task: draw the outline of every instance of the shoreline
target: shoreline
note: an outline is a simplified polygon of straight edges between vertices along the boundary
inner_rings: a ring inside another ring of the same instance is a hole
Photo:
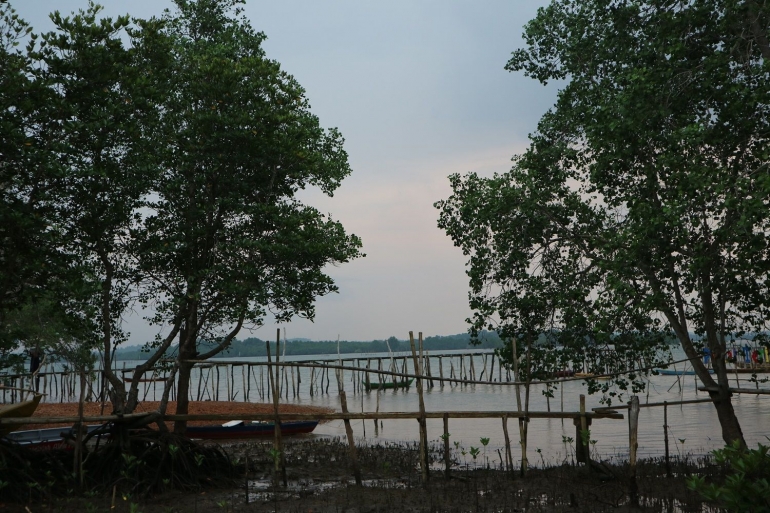
[[[188,414],[233,414],[233,420],[238,420],[237,415],[242,414],[250,414],[273,413],[275,406],[271,403],[262,403],[215,401],[189,401]],[[30,424],[25,424],[18,430],[29,430],[56,427],[71,427],[70,423],[52,424],[34,424],[34,417],[77,416],[79,404],[74,402],[67,403],[40,403],[32,416]],[[306,413],[315,414],[332,413],[333,409],[319,406],[301,405],[287,403],[279,405],[279,413]],[[103,413],[101,402],[85,402],[84,407],[84,416],[98,416],[103,414],[107,415],[112,412],[112,406],[110,402],[105,403]],[[160,401],[143,401],[136,407],[135,413],[158,411]],[[171,414],[176,412],[176,401],[168,401],[167,412]],[[213,421],[191,421],[187,424],[196,426],[211,425]]]
[[[348,446],[344,439],[302,434],[285,441],[286,486],[275,486],[275,459],[271,441],[233,441],[217,445],[227,454],[234,466],[235,474],[229,481],[185,490],[170,490],[146,496],[119,495],[115,505],[113,493],[52,495],[26,503],[8,503],[0,505],[13,512],[38,511],[64,512],[76,510],[157,513],[179,513],[193,511],[201,513],[271,511],[312,513],[447,512],[491,511],[508,512],[616,512],[717,511],[687,487],[686,480],[689,475],[702,475],[708,480],[723,480],[725,471],[711,459],[691,457],[675,458],[672,462],[672,477],[667,477],[665,465],[660,459],[639,460],[636,475],[640,504],[634,506],[629,495],[630,474],[628,464],[598,463],[589,467],[566,464],[529,469],[525,477],[520,476],[520,469],[505,470],[493,465],[488,468],[466,468],[459,461],[459,455],[452,451],[452,467],[448,476],[443,468],[442,450],[432,449],[430,479],[426,484],[421,481],[416,444],[373,443],[357,446],[358,462],[362,477],[362,486],[355,485]]]

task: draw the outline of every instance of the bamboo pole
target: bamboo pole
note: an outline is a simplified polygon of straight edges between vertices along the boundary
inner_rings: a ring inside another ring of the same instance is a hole
[[[244,402],[248,402],[248,366],[241,366],[242,388],[243,393],[242,396]]]
[[[268,381],[272,390],[274,410],[274,444],[273,448],[277,453],[274,457],[274,478],[277,486],[280,473],[283,475],[283,481],[284,487],[287,486],[287,481],[285,469],[285,465],[282,465],[283,460],[283,453],[281,432],[279,408],[279,395],[277,379],[279,376],[279,371],[273,372],[273,367],[268,365]],[[277,330],[276,363],[278,361],[280,346],[280,329]],[[266,340],[267,350],[267,358],[268,364],[272,363],[271,362],[270,342]]]
[[[513,471],[513,460],[510,441],[508,429],[508,415],[506,414],[502,416],[502,421],[505,444],[506,464],[506,469],[511,472],[512,477],[516,475]]]
[[[266,391],[264,379],[265,379],[264,374],[264,367],[261,366],[259,367],[260,371],[260,379],[259,390],[260,400],[264,400],[266,396]]]
[[[358,463],[357,453],[351,424],[349,419],[344,419],[344,423],[349,449],[352,467],[357,487],[358,486],[362,486],[362,481],[360,469]],[[343,414],[347,414],[348,410],[346,398],[346,394],[344,390],[341,376],[339,370],[337,370],[337,381],[341,407]]]
[[[280,413],[282,420],[371,420],[375,418],[385,420],[418,420],[422,415],[418,412],[365,412],[361,413],[353,412],[345,414],[337,413]],[[523,416],[523,412],[511,411],[451,411],[447,412],[425,412],[425,419],[442,419],[445,413],[452,419],[473,419],[496,418],[506,415],[510,418],[519,418]],[[18,417],[0,418],[0,426],[10,425],[37,424],[71,424],[80,421],[78,415],[72,416],[42,417]],[[227,421],[233,419],[233,414],[169,414],[162,417],[163,421]],[[144,412],[120,416],[114,415],[83,416],[83,422],[90,423],[122,422],[131,419],[136,419],[155,413],[153,412]],[[539,412],[529,411],[529,418],[549,419],[568,418],[579,420],[581,416],[581,412]],[[616,412],[586,412],[584,416],[588,419],[625,419],[624,415]],[[275,413],[238,414],[238,420],[250,421],[255,420],[270,421],[275,419]]]
[[[450,479],[450,469],[451,465],[450,448],[450,436],[448,428],[449,415],[446,413],[444,413],[443,418],[443,431],[444,451],[445,469],[445,473],[446,479]]]
[[[579,446],[582,457],[578,457],[578,462],[584,462],[589,466],[590,458],[588,439],[588,425],[585,404],[585,395],[581,393],[579,397],[580,403],[579,432],[577,438],[577,443]]]
[[[671,478],[671,460],[669,459],[668,448],[668,404],[663,400],[663,440],[665,444],[666,448],[666,477]]]
[[[219,366],[217,366],[219,365],[215,366],[216,376],[216,387],[214,391],[215,401],[219,401],[220,378]]]
[[[527,464],[526,457],[526,451],[524,450],[524,446],[526,435],[524,431],[524,422],[522,419],[522,414],[521,395],[519,381],[519,372],[517,348],[517,341],[514,337],[512,341],[514,372],[514,380],[516,383],[516,394],[517,410],[519,414],[518,420],[520,439],[520,445],[522,449],[521,477],[525,476]]]
[[[73,461],[73,474],[78,476],[80,486],[82,489],[83,483],[83,474],[82,469],[83,459],[82,455],[83,451],[84,406],[85,392],[85,373],[81,370],[80,389],[80,398],[78,406],[78,417],[77,428],[75,431],[75,447]]]
[[[629,484],[630,492],[630,501],[633,506],[638,506],[639,502],[638,491],[636,476],[637,469],[636,465],[638,444],[638,427],[639,405],[639,396],[633,395],[629,404],[629,448],[630,480]]]
[[[528,464],[527,452],[528,432],[528,428],[529,420],[527,416],[529,410],[531,379],[531,361],[530,357],[531,343],[531,338],[527,336],[526,367],[527,377],[525,387],[525,417],[520,421],[523,426],[522,461],[523,471],[527,470]]]
[[[770,390],[764,389],[760,390],[741,388],[728,388],[731,393],[743,394],[758,395],[770,395]],[[696,388],[697,390],[710,392],[719,390],[719,387],[709,387],[701,386]]]
[[[418,421],[419,425],[420,441],[420,458],[421,474],[423,485],[426,486],[429,478],[427,452],[427,433],[425,415],[425,408],[424,404],[422,380],[420,376],[422,371],[415,346],[414,336],[412,330],[409,333],[410,344],[415,371],[417,378],[417,387],[419,399],[419,408],[420,416]],[[422,356],[422,332],[419,333],[420,351],[420,360]]]
[[[669,406],[702,403],[709,403],[714,402],[710,399],[692,399],[694,400],[670,401],[639,404],[639,408],[657,407],[669,405]],[[624,409],[628,409],[629,405],[620,405],[609,407],[597,407],[591,409],[596,412],[607,411],[611,411]]]
[[[201,399],[201,388],[203,380],[203,369],[201,366],[198,370],[199,377],[197,387],[196,401],[200,401]]]
[[[233,372],[234,367],[230,366],[230,371],[229,373],[227,367],[224,372],[225,376],[227,397],[228,402],[232,400],[231,380],[231,376]]]

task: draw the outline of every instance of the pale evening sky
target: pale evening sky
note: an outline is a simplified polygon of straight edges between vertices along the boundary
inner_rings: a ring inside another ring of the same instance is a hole
[[[325,127],[338,127],[346,139],[346,147],[353,172],[330,199],[317,192],[305,192],[301,198],[343,223],[347,230],[362,237],[366,257],[330,270],[341,291],[318,300],[315,323],[297,319],[286,326],[288,336],[324,340],[370,340],[390,337],[406,338],[409,330],[430,335],[464,333],[468,316],[466,258],[436,225],[438,212],[432,205],[450,194],[447,175],[472,171],[487,175],[509,169],[511,156],[522,151],[540,116],[554,103],[557,89],[503,69],[512,51],[522,46],[522,28],[545,0],[279,0],[248,0],[244,11],[254,28],[268,35],[264,46],[269,58],[276,60],[305,87],[313,111]],[[40,33],[54,28],[47,15],[54,9],[66,13],[87,7],[87,0],[11,0],[12,7]],[[129,13],[138,17],[157,16],[172,5],[171,0],[101,0],[106,17]],[[133,344],[140,344],[156,334],[136,316],[126,320]],[[269,321],[254,333],[241,332],[240,337],[274,338],[276,324]]]

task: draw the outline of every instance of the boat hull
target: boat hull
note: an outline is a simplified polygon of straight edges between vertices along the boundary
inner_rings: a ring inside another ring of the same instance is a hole
[[[242,424],[228,427],[219,425],[213,426],[187,426],[186,434],[189,438],[200,439],[211,439],[215,440],[224,439],[237,439],[266,438],[274,436],[274,423],[242,423]],[[318,421],[297,421],[295,422],[284,422],[280,424],[282,436],[311,433],[318,426]]]
[[[385,389],[409,388],[414,380],[413,378],[408,380],[399,382],[387,382],[383,383],[369,382],[364,382],[364,386],[367,391]]]
[[[33,399],[0,407],[0,419],[5,418],[14,418],[31,417],[36,409],[41,399],[42,395],[36,395]],[[7,426],[0,426],[0,438],[1,438],[17,430],[23,426],[21,425],[9,425]]]
[[[18,431],[7,434],[3,439],[14,442],[31,449],[40,450],[53,450],[60,449],[69,450],[73,449],[73,442],[74,436],[72,428],[46,428],[42,429]],[[86,426],[88,434],[102,427],[101,425]]]

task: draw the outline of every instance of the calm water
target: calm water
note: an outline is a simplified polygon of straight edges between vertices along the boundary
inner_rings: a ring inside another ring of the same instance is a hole
[[[714,408],[710,403],[668,406],[669,441],[671,454],[704,454],[723,445],[720,428]],[[516,387],[508,385],[477,385],[456,387],[438,386],[424,391],[425,411],[516,411]],[[531,464],[556,463],[572,456],[574,447],[564,441],[566,437],[576,438],[575,427],[570,419],[532,419],[529,424],[528,455]],[[348,406],[351,411],[375,412],[379,399],[379,412],[415,412],[419,410],[417,388],[413,385],[410,389],[354,393],[350,373],[346,373],[345,386],[348,393]],[[496,451],[505,445],[501,419],[449,419],[449,429],[452,448],[455,441],[468,452],[471,446],[481,448],[480,437],[491,439],[485,453],[493,463],[500,461]],[[770,435],[770,396],[734,395],[733,404],[748,444],[767,443]],[[640,397],[640,404],[708,398],[704,392],[697,393],[696,376],[661,376],[650,376],[648,389]],[[597,419],[591,427],[591,439],[596,441],[592,450],[606,458],[616,457],[622,459],[628,457],[628,419]],[[356,436],[371,441],[417,441],[419,424],[413,420],[384,420],[376,435],[373,421],[351,421]],[[664,455],[663,407],[641,408],[639,420],[639,457],[660,456]],[[564,383],[549,402],[551,411],[564,411],[579,411],[579,394],[586,394],[586,386],[581,380]],[[315,396],[311,399],[303,390],[302,399],[281,399],[286,402],[324,406],[340,410],[339,397],[335,394]],[[532,385],[530,392],[530,411],[547,411],[548,405],[543,393],[544,385]],[[345,436],[343,421],[334,421],[319,426],[315,432],[320,435]],[[520,459],[518,421],[510,418],[508,427],[516,460]],[[438,442],[443,432],[443,422],[439,419],[428,419],[428,438]],[[586,396],[587,409],[600,406],[600,395]],[[482,369],[482,356],[478,355],[473,359],[477,375]],[[436,359],[431,364],[434,377],[438,374]],[[313,357],[294,357],[286,361],[309,360]],[[683,353],[674,351],[674,359],[683,359]],[[444,376],[448,375],[448,363],[444,359]],[[309,378],[303,375],[303,388],[309,384]],[[754,388],[754,384],[741,382],[741,386]],[[329,391],[336,389],[333,376]],[[741,375],[740,379],[748,379],[751,375]],[[446,351],[442,355],[461,352]],[[734,377],[730,385],[735,386]]]
[[[723,445],[721,432],[714,408],[710,403],[668,406],[670,453],[704,454]],[[516,411],[516,387],[508,385],[437,386],[424,391],[426,411]],[[577,437],[571,419],[532,419],[529,424],[528,455],[531,464],[556,463],[572,457],[574,444],[565,443],[565,437]],[[354,391],[351,372],[346,372],[344,378],[349,410],[375,412],[378,403],[380,412],[415,412],[419,410],[417,389],[362,392]],[[481,448],[480,438],[490,438],[485,454],[494,463],[499,461],[497,449],[505,446],[501,419],[449,419],[450,440],[468,452],[472,446]],[[767,443],[770,435],[770,396],[734,395],[733,404],[748,444]],[[604,458],[628,458],[628,421],[626,417],[622,420],[597,419],[591,427],[591,439],[597,441],[591,451]],[[706,393],[697,393],[696,376],[661,376],[650,376],[649,388],[640,396],[640,403],[708,398]],[[414,420],[384,420],[376,435],[373,421],[351,421],[356,436],[371,441],[417,441],[419,424]],[[639,420],[639,453],[641,457],[664,455],[663,407],[641,408]],[[330,378],[329,394],[309,396],[310,370],[302,369],[301,397],[297,399],[282,397],[282,402],[330,407],[339,411],[340,406],[333,374]],[[586,394],[586,385],[579,381],[569,381],[562,384],[550,401],[550,411],[579,411],[579,394]],[[548,405],[543,393],[544,385],[532,385],[530,393],[530,411],[547,411]],[[333,421],[317,427],[315,434],[327,436],[345,436],[343,421]],[[252,367],[250,401],[260,402],[257,390],[266,379],[264,375],[260,378],[260,367]],[[510,418],[508,427],[515,459],[520,460],[518,421]],[[441,419],[427,419],[429,440],[439,441],[444,428]],[[243,367],[235,367],[230,388],[240,391],[235,400],[243,400]],[[227,386],[223,367],[219,381],[220,401],[227,397]],[[601,405],[599,395],[586,397],[588,410]],[[307,361],[330,357],[326,356],[287,357],[285,361]],[[154,390],[151,384],[146,395],[148,401],[160,396],[161,384]],[[483,355],[474,356],[474,365],[478,376],[483,366]],[[354,355],[362,359],[368,356],[383,357],[383,369],[390,366],[387,355]],[[198,375],[196,370],[191,388],[194,396],[198,389]],[[438,375],[438,362],[434,358],[431,364],[433,377]],[[232,360],[262,362],[264,358],[233,358]],[[205,398],[212,396],[210,380],[201,388],[207,390]],[[444,376],[449,377],[449,361],[444,357]],[[442,355],[466,353],[470,351],[443,351]],[[673,359],[682,359],[681,352],[674,351]],[[741,382],[741,386],[754,388],[754,384]],[[454,366],[458,371],[458,362],[455,357]],[[740,379],[748,379],[750,375],[741,375]],[[356,365],[348,360],[345,365]],[[412,372],[411,363],[406,370]],[[133,362],[126,362],[129,369]],[[373,374],[369,379],[378,380]]]

